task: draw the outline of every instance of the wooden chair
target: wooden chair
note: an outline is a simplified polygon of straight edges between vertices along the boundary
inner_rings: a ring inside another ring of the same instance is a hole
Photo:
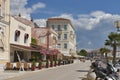
[[[28,63],[26,62],[24,62],[24,70],[28,70],[29,68]]]
[[[5,70],[12,70],[13,68],[13,63],[12,65],[9,61],[8,63],[7,61]]]
[[[18,62],[16,64],[16,69],[19,70],[20,70],[21,66],[21,64],[22,63]]]

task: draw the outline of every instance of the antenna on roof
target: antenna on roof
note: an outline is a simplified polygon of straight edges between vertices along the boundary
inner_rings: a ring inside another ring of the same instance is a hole
[[[33,18],[31,16],[31,20],[33,23]]]
[[[21,16],[20,12],[18,16],[21,17]]]

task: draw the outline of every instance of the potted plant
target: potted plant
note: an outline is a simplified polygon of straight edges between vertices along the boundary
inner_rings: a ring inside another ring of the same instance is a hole
[[[54,61],[54,66],[56,66],[57,65],[57,61],[55,59]]]
[[[46,63],[46,68],[50,67],[49,66],[49,62],[47,58]]]
[[[32,63],[31,70],[34,71],[36,67],[35,62],[35,60],[33,60]]]
[[[50,67],[53,67],[53,60],[50,60]]]
[[[58,66],[60,66],[61,62],[60,58],[58,61]]]
[[[42,69],[42,61],[40,59],[38,68],[41,69]]]

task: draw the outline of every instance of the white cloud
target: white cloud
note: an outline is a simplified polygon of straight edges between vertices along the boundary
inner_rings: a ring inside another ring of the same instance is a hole
[[[44,8],[47,6],[45,4],[40,2],[36,4],[32,5],[32,7],[27,7],[29,8],[24,7],[29,3],[27,1],[29,0],[11,0],[11,15],[18,15],[19,13],[24,17],[28,19],[32,18],[29,16],[36,11],[35,10],[39,9],[40,8]]]
[[[89,40],[88,45],[91,45],[93,43],[90,41]]]
[[[77,27],[83,28],[89,30],[91,30],[96,27],[104,21],[104,23],[109,23],[110,24],[114,22],[116,20],[120,20],[120,15],[118,15],[102,12],[104,11],[95,11],[89,14],[81,14],[77,16],[77,19],[74,18],[72,14],[68,14],[64,13],[66,14],[62,14],[59,16],[54,16],[57,17],[66,18],[71,20],[73,24]]]
[[[32,9],[35,10],[39,8],[45,8],[45,4],[44,3],[40,3],[40,2],[32,6]]]
[[[46,23],[47,19],[36,19],[34,20],[38,25],[38,26],[42,27],[46,27]]]

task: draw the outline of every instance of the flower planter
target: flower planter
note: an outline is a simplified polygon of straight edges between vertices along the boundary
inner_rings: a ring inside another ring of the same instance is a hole
[[[38,68],[41,69],[42,69],[42,61],[40,59]]]
[[[50,61],[50,67],[53,67],[53,61]]]
[[[61,64],[61,60],[58,60],[58,66],[62,65]]]
[[[58,65],[57,64],[56,60],[55,62],[54,60],[54,66]]]
[[[39,65],[38,68],[41,69],[42,69],[42,65]]]
[[[36,68],[36,66],[32,66],[31,69],[33,72]]]
[[[46,64],[46,68],[50,67],[49,66],[49,61],[47,59]]]

